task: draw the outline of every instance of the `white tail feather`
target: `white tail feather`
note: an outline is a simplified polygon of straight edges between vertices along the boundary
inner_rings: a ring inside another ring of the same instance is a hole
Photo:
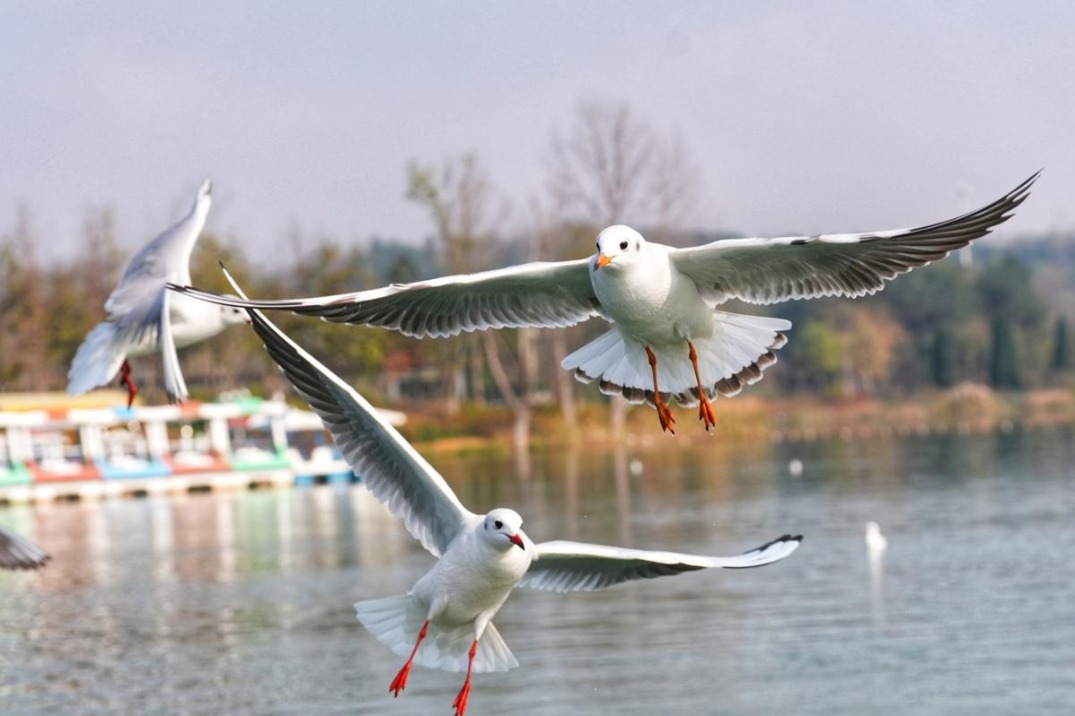
[[[784,319],[744,315],[715,311],[713,315],[713,332],[710,337],[692,340],[698,355],[702,383],[711,399],[717,394],[734,395],[744,386],[760,380],[763,370],[776,361],[772,351],[785,345],[786,339],[780,331],[790,329],[791,323]],[[652,373],[643,344],[614,328],[566,357],[561,364],[564,369],[574,371],[576,378],[583,382],[600,381],[602,393],[622,395],[632,403],[653,402]],[[697,384],[685,343],[676,345],[652,346],[658,362],[658,383],[662,396],[674,397],[683,406],[697,405]]]
[[[357,602],[355,606],[358,620],[379,640],[400,656],[406,658],[413,648],[427,614],[427,607],[409,595]],[[414,663],[428,668],[454,672],[464,671],[467,667],[470,649],[474,639],[473,624],[444,625],[434,622],[430,627],[424,640],[415,657]],[[472,668],[475,673],[507,671],[518,666],[518,661],[490,621],[480,639]]]

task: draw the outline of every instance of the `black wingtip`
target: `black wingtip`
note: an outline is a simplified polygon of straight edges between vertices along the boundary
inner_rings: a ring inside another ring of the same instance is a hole
[[[792,542],[796,542],[801,543],[803,540],[803,535],[792,535],[789,532],[767,543],[748,551],[745,555],[754,552],[762,552],[779,543]]]

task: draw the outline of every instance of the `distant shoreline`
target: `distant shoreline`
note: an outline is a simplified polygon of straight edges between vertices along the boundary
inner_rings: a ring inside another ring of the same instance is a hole
[[[998,392],[979,384],[964,383],[950,389],[896,399],[867,398],[825,399],[814,396],[774,397],[739,396],[716,401],[717,428],[708,436],[701,428],[694,408],[675,407],[677,435],[662,434],[651,409],[641,406],[630,409],[624,435],[612,435],[606,403],[579,402],[579,422],[574,430],[567,429],[556,406],[537,407],[533,412],[530,447],[571,445],[578,442],[597,447],[621,441],[639,447],[678,443],[747,441],[776,443],[834,439],[855,440],[937,434],[963,434],[1075,424],[1075,389],[1056,388],[1017,392]],[[511,450],[514,413],[504,406],[467,406],[457,415],[437,414],[426,415],[407,409],[408,423],[401,431],[422,449],[438,452],[496,451]]]

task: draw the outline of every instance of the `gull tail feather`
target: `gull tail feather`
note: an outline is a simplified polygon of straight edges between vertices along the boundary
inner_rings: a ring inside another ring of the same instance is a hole
[[[379,640],[399,656],[406,658],[413,648],[427,615],[427,607],[410,595],[357,602],[355,606],[358,620]],[[459,673],[467,669],[468,653],[474,639],[473,624],[469,623],[445,626],[433,623],[415,657],[414,663],[428,668]],[[518,662],[492,623],[488,623],[480,640],[473,667],[475,673],[507,671],[518,666]]]
[[[782,347],[787,340],[782,331],[789,329],[792,323],[784,319],[736,314],[716,310],[713,314],[713,332],[709,337],[692,340],[698,354],[702,383],[710,400],[718,395],[732,396],[761,379],[765,369],[776,362],[774,351]],[[561,364],[564,369],[573,371],[579,381],[588,383],[597,380],[603,393],[622,396],[632,403],[654,403],[652,375],[644,345],[614,328],[567,356]],[[685,343],[671,346],[651,346],[658,361],[658,384],[663,400],[674,398],[683,406],[698,405],[698,387]]]

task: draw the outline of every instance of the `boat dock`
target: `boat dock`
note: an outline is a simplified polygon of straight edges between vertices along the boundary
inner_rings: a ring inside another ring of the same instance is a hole
[[[330,482],[348,482],[357,480],[314,414],[288,407],[284,402],[245,397],[232,401],[215,403],[189,402],[181,406],[113,407],[0,411],[0,503],[27,503],[285,487]],[[406,418],[396,412],[389,417],[398,424]]]

